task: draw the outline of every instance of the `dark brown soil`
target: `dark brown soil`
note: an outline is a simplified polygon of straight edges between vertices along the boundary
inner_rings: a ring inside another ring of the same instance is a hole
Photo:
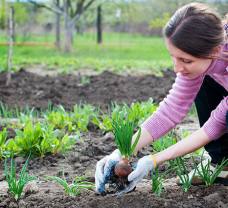
[[[116,148],[113,141],[113,136],[109,133],[105,135],[96,129],[92,130],[86,134],[77,143],[72,151],[65,155],[50,155],[43,158],[35,158],[30,160],[29,167],[29,174],[37,176],[39,180],[32,187],[22,198],[19,202],[16,202],[7,195],[7,188],[3,172],[3,161],[0,161],[0,208],[30,208],[34,207],[41,208],[108,208],[112,207],[119,208],[149,208],[153,207],[188,208],[194,207],[203,208],[205,207],[210,208],[218,207],[223,208],[228,208],[228,187],[217,184],[211,187],[199,186],[194,186],[190,188],[189,192],[184,193],[171,176],[167,177],[165,185],[165,190],[160,197],[157,196],[151,192],[151,183],[149,178],[143,180],[137,187],[135,191],[119,197],[113,194],[108,194],[105,196],[97,196],[93,190],[84,192],[80,195],[75,197],[66,196],[62,188],[52,182],[45,180],[45,176],[50,175],[60,176],[64,175],[69,182],[73,180],[75,176],[85,175],[88,180],[94,182],[94,175],[96,163],[99,159],[112,152]],[[90,82],[83,85],[80,77],[70,75],[54,77],[46,76],[40,76],[23,70],[13,75],[12,84],[8,87],[5,86],[5,74],[0,74],[0,94],[2,102],[10,106],[24,107],[28,105],[31,107],[46,109],[49,100],[54,104],[60,104],[69,109],[76,103],[80,103],[81,101],[99,105],[105,108],[112,101],[125,102],[130,103],[133,101],[146,100],[150,97],[153,97],[157,103],[162,99],[170,88],[173,81],[174,77],[172,72],[167,71],[162,79],[151,75],[137,77],[116,75],[109,72],[105,72],[98,76],[89,76]],[[26,159],[17,156],[16,161],[19,170]],[[139,157],[151,153],[151,147],[148,147],[141,151]]]
[[[44,109],[48,107],[48,101],[55,105],[61,104],[67,109],[69,109],[77,103],[88,103],[98,105],[102,107],[107,107],[112,102],[125,102],[129,104],[135,101],[144,101],[151,97],[157,102],[161,101],[167,93],[171,86],[174,80],[174,73],[171,71],[164,72],[164,77],[158,77],[151,75],[132,76],[128,75],[122,76],[106,71],[99,75],[89,76],[86,77],[69,75],[49,76],[41,76],[37,74],[28,72],[24,70],[20,70],[20,71],[12,75],[12,81],[10,85],[6,87],[6,73],[0,74],[0,101],[1,101],[11,107],[15,106],[20,107],[27,106],[39,109]]]
[[[65,156],[58,155],[54,156],[48,156],[42,159],[38,158],[31,160],[29,166],[30,174],[38,176],[39,180],[36,184],[34,193],[28,193],[22,197],[21,201],[17,202],[10,198],[4,189],[6,189],[1,181],[4,180],[2,169],[0,172],[0,185],[2,188],[0,191],[0,208],[17,207],[24,207],[28,208],[33,207],[45,208],[48,207],[63,208],[67,207],[82,208],[107,208],[111,207],[126,208],[142,208],[140,207],[146,208],[155,207],[159,208],[164,207],[176,208],[184,207],[189,208],[193,207],[204,208],[213,208],[218,207],[226,208],[228,204],[228,200],[227,196],[228,192],[228,188],[222,185],[216,184],[211,187],[201,186],[192,186],[187,193],[183,192],[180,186],[178,186],[173,178],[165,180],[165,189],[161,196],[157,196],[151,192],[151,183],[149,178],[143,180],[137,187],[135,191],[119,197],[113,194],[108,194],[105,196],[96,195],[92,190],[84,192],[80,196],[70,197],[65,195],[63,189],[54,183],[45,180],[45,175],[55,175],[60,176],[64,173],[69,182],[77,175],[85,175],[89,181],[94,181],[94,173],[97,160],[108,154],[115,149],[112,135],[108,134],[104,136],[99,135],[99,133],[94,133],[87,136],[75,146],[75,149]],[[19,168],[23,164],[24,160],[23,158],[15,158]],[[142,150],[141,156],[148,154],[152,150],[149,148]]]

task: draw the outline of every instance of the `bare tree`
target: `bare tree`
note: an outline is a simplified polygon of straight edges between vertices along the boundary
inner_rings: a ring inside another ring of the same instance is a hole
[[[36,5],[36,6],[45,8],[55,13],[64,17],[64,27],[65,33],[64,31],[65,36],[64,41],[64,51],[69,53],[72,49],[73,41],[73,35],[75,27],[75,23],[79,20],[81,16],[96,0],[67,0],[53,1],[50,3],[40,3],[33,0],[28,0],[28,2],[29,2]]]
[[[55,30],[56,38],[55,45],[57,49],[61,49],[61,38],[60,40],[61,34],[60,36],[61,28],[60,29],[61,14],[58,12],[54,13],[56,14],[56,32]],[[58,8],[60,5],[60,0],[55,0],[55,3]]]

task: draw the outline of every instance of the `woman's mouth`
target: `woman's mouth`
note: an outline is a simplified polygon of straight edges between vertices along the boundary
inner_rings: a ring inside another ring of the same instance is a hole
[[[186,72],[182,72],[180,73],[184,76],[187,76],[191,74]]]

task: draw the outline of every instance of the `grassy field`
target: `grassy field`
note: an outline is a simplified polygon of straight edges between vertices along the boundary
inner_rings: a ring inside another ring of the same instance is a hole
[[[74,44],[74,49],[72,53],[68,54],[62,52],[58,52],[55,48],[42,46],[14,46],[14,68],[17,69],[22,66],[33,64],[40,64],[45,65],[50,69],[56,68],[64,72],[68,72],[72,70],[85,69],[89,69],[98,71],[107,70],[119,71],[132,70],[152,72],[158,72],[163,69],[172,67],[171,60],[165,46],[163,39],[158,37],[144,37],[139,35],[121,34],[104,34],[104,40],[102,45],[96,45],[96,38],[95,34],[75,35]],[[46,42],[50,44],[54,44],[54,37],[50,36],[38,36],[28,39],[29,42],[43,43]],[[1,55],[0,60],[0,64],[1,70],[5,68],[7,56],[7,47],[0,45],[0,51]],[[6,42],[6,38],[2,36],[0,38],[0,43]],[[18,42],[21,42],[22,38],[17,37]]]

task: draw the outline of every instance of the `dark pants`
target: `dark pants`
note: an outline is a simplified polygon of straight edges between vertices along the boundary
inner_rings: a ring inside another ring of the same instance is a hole
[[[206,76],[200,89],[196,97],[195,102],[196,107],[200,125],[201,127],[207,121],[210,116],[211,112],[215,109],[224,97],[228,95],[228,92],[220,85],[216,82],[210,77]],[[219,164],[224,158],[228,158],[228,135],[227,133],[217,139],[211,142],[206,145],[205,146],[206,151],[208,152],[212,159],[212,163]]]

